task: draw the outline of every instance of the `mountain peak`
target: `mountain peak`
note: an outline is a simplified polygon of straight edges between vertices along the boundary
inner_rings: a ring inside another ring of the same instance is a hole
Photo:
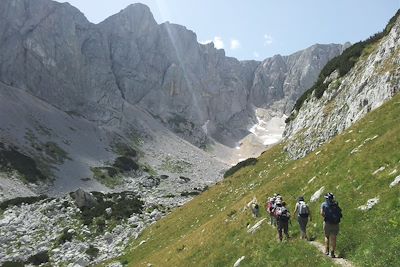
[[[120,12],[106,19],[103,23],[108,23],[112,22],[113,24],[130,26],[132,28],[143,28],[144,26],[157,25],[157,23],[154,18],[153,14],[148,6],[141,3],[134,3],[121,10]]]

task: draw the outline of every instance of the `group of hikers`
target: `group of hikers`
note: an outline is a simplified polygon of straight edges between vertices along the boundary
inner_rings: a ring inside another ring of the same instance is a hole
[[[321,204],[320,213],[324,220],[323,227],[325,238],[325,254],[335,259],[336,243],[336,238],[339,232],[339,224],[342,217],[342,213],[338,203],[335,199],[334,193],[327,193],[325,196],[325,201]],[[265,208],[270,217],[270,224],[277,228],[279,241],[283,241],[283,233],[288,240],[289,236],[289,222],[291,225],[291,215],[283,198],[280,194],[274,194],[272,197],[268,198],[265,204]],[[311,211],[303,196],[299,196],[297,200],[293,213],[297,218],[300,227],[301,235],[301,239],[309,240],[307,236],[307,227],[308,221],[312,221]],[[256,217],[260,217],[260,208],[255,197],[249,204],[251,208],[253,216]]]

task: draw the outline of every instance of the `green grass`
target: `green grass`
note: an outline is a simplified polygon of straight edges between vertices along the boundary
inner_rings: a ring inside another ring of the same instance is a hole
[[[170,157],[167,156],[163,161],[160,167],[160,170],[167,171],[174,173],[182,173],[186,171],[191,167],[192,167],[192,164],[186,161],[182,160],[175,160]]]
[[[123,178],[120,173],[119,170],[113,167],[105,166],[107,167],[92,167],[91,170],[93,174],[93,178],[110,188],[114,188],[117,186],[122,184],[123,180]]]
[[[314,247],[299,239],[299,230],[295,220],[289,232],[293,237],[288,243],[278,244],[275,229],[264,224],[255,235],[247,234],[247,225],[257,222],[243,206],[255,196],[262,202],[275,192],[280,192],[288,203],[289,209],[293,210],[296,197],[303,194],[307,200],[318,189],[325,185],[325,192],[334,192],[343,210],[344,217],[341,224],[341,232],[338,238],[338,254],[351,260],[358,266],[400,266],[400,186],[389,188],[389,184],[398,174],[389,174],[395,169],[400,170],[400,104],[399,94],[393,100],[368,115],[344,133],[319,149],[320,153],[313,153],[302,159],[294,161],[289,160],[283,150],[284,144],[278,145],[262,154],[255,165],[242,168],[221,182],[146,230],[139,239],[133,241],[119,260],[131,266],[147,266],[148,262],[156,266],[232,266],[241,255],[247,257],[240,266],[332,266],[332,262],[318,252]],[[322,199],[309,204],[315,220],[309,225],[309,234],[322,243],[322,220],[318,214]],[[356,208],[374,197],[380,197],[380,202],[368,212],[361,212]],[[385,166],[385,170],[375,175],[371,174],[381,166]],[[352,150],[362,144],[358,152],[351,154]],[[315,175],[314,182],[307,183]],[[262,217],[267,216],[262,209]],[[375,139],[367,139],[378,135]]]

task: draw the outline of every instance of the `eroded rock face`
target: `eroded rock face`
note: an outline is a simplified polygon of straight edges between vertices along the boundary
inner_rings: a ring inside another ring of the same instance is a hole
[[[354,67],[342,78],[333,77],[329,77],[329,84],[328,88],[320,99],[311,96],[303,105],[295,117],[286,127],[284,134],[284,138],[288,143],[286,149],[292,158],[299,158],[304,156],[346,129],[363,117],[369,112],[379,107],[386,101],[390,99],[399,91],[400,75],[400,70],[399,66],[400,60],[400,20],[399,17],[388,35],[383,38],[372,52],[366,57],[361,57]]]
[[[96,25],[92,24],[76,9],[67,4],[62,4],[45,0],[32,1],[26,0],[3,0],[0,5],[0,80],[8,85],[26,90],[62,110],[79,114],[102,125],[120,126],[126,104],[140,106],[179,135],[197,146],[207,143],[207,136],[223,132],[235,138],[243,134],[254,119],[253,106],[268,106],[284,98],[283,103],[277,106],[284,112],[289,111],[295,98],[313,83],[319,71],[328,60],[342,51],[342,45],[317,45],[287,57],[276,56],[261,63],[256,61],[240,61],[225,56],[224,51],[216,49],[213,44],[198,44],[196,34],[182,26],[168,23],[157,24],[148,7],[141,4],[134,4]]]

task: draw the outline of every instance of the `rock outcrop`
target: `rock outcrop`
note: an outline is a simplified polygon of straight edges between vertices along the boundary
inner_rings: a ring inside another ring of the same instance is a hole
[[[43,174],[55,182],[34,191],[52,195],[82,188],[88,191],[106,191],[108,183],[94,179],[96,172],[105,179],[104,170],[112,170],[108,165],[120,156],[119,145],[132,146],[139,151],[141,164],[149,164],[156,172],[163,169],[167,157],[173,158],[172,162],[188,161],[190,167],[179,173],[167,172],[157,173],[171,176],[170,182],[180,181],[179,176],[190,176],[190,182],[185,183],[188,192],[199,185],[203,187],[221,179],[226,164],[199,149],[215,140],[235,148],[240,139],[249,133],[250,126],[256,124],[255,107],[273,108],[276,114],[286,112],[295,98],[315,80],[318,72],[329,59],[341,53],[343,45],[316,45],[289,56],[276,56],[263,62],[253,61],[242,61],[225,56],[224,50],[215,48],[213,44],[198,44],[196,34],[182,26],[169,23],[157,24],[148,7],[141,4],[134,4],[98,24],[91,24],[81,12],[67,3],[60,3],[47,0],[3,0],[0,4],[0,142],[14,148],[22,155],[33,160]],[[141,174],[133,173],[127,183],[132,186]],[[115,184],[115,175],[111,175],[111,182]],[[145,173],[142,178],[155,174]],[[154,186],[145,181],[142,185]]]
[[[197,146],[206,145],[207,136],[223,131],[235,137],[244,133],[254,118],[253,106],[268,106],[279,100],[284,100],[281,108],[284,112],[289,110],[295,98],[315,80],[318,72],[327,61],[341,52],[342,45],[316,45],[287,57],[276,56],[261,63],[256,61],[240,61],[225,56],[224,51],[216,49],[213,44],[198,44],[196,34],[182,26],[169,23],[157,24],[148,7],[141,4],[134,4],[96,25],[92,24],[76,9],[67,4],[62,4],[45,0],[32,1],[24,0],[4,0],[0,5],[1,22],[0,27],[0,80],[7,85],[23,89],[64,111],[81,115],[90,120],[103,125],[120,127],[126,104],[138,105],[178,134]]]
[[[340,78],[338,70],[334,71],[323,82],[328,86],[321,98],[316,97],[315,91],[309,96],[298,111],[294,110],[291,116],[292,120],[287,124],[284,135],[287,142],[286,149],[292,158],[301,158],[349,127],[369,112],[377,108],[390,99],[399,91],[400,75],[400,19],[397,14],[386,28],[383,37],[364,50],[356,63],[347,74]]]

